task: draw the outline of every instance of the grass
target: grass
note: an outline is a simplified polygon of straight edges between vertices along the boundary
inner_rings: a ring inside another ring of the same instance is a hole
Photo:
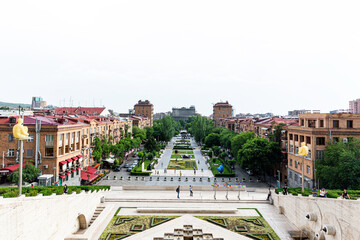
[[[99,240],[105,240],[109,233],[126,234],[134,235],[135,234],[142,231],[137,231],[131,230],[132,226],[137,225],[143,225],[144,229],[142,230],[146,230],[150,228],[151,228],[151,219],[155,217],[158,218],[170,218],[174,219],[178,217],[179,216],[114,216],[110,221],[109,223],[100,237]],[[124,221],[124,223],[118,225],[114,225],[114,224],[119,217],[122,218],[133,218],[133,220],[128,221]]]
[[[167,169],[185,170],[194,170],[194,166],[196,171],[197,170],[197,166],[196,161],[192,160],[170,160],[169,165],[168,163]]]
[[[266,221],[263,217],[230,217],[208,216],[197,216],[199,219],[210,222],[212,222],[207,220],[208,219],[224,219],[226,222],[227,229],[242,235],[253,234],[271,234],[272,239],[276,240],[280,240],[280,239],[275,232]],[[237,232],[235,228],[235,226],[246,226],[247,230],[247,232]],[[254,221],[260,221],[262,224],[262,226],[257,225],[251,222],[252,219],[258,219]]]
[[[215,177],[228,176],[234,176],[235,174],[227,164],[223,164],[224,170],[222,173],[219,172],[217,168],[220,167],[221,163],[222,163],[220,159],[212,159],[209,161],[210,167],[211,165],[211,170]]]
[[[192,150],[178,150],[178,153],[181,154],[194,154]],[[175,154],[175,150],[174,151],[173,149],[172,154]]]

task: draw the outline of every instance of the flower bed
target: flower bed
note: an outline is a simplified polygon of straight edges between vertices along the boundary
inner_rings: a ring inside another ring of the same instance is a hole
[[[308,196],[312,195],[312,189],[305,189],[304,193],[302,193],[302,189],[300,188],[288,188],[288,194],[291,194],[297,196],[297,195]],[[340,197],[343,191],[338,189],[331,190],[327,190],[326,188],[327,194],[327,198],[336,198]],[[347,191],[350,196],[352,200],[357,200],[359,197],[360,199],[360,190],[347,190]],[[275,189],[276,194],[280,193],[278,192],[283,192],[283,188],[277,188],[279,189]],[[320,193],[320,189],[317,189],[318,193],[318,197]]]

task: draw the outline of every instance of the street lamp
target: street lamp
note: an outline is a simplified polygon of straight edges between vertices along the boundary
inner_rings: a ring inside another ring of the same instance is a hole
[[[306,155],[307,157],[308,153],[308,148],[305,144],[305,142],[303,142],[302,141],[301,146],[298,151],[298,155],[302,157],[302,193],[304,193],[304,159]]]

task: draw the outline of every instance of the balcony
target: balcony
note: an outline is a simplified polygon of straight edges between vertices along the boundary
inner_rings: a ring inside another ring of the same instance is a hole
[[[87,135],[82,135],[82,138],[87,138],[89,136]]]

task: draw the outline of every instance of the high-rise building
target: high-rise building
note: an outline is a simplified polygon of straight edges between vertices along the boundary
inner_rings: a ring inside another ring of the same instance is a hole
[[[150,126],[153,126],[153,114],[154,108],[153,104],[151,104],[149,100],[144,100],[146,101],[139,100],[137,104],[134,105],[135,115],[138,116],[142,116],[147,117],[150,121]]]
[[[357,100],[349,101],[349,109],[351,113],[360,113],[360,99],[355,99]]]
[[[45,100],[44,102],[42,97],[32,97],[32,101],[31,106],[32,109],[41,108],[43,108],[47,106],[46,101]]]
[[[216,126],[220,118],[227,118],[232,117],[233,113],[232,109],[232,105],[228,103],[228,101],[224,102],[220,102],[216,103],[213,107],[213,119]]]

